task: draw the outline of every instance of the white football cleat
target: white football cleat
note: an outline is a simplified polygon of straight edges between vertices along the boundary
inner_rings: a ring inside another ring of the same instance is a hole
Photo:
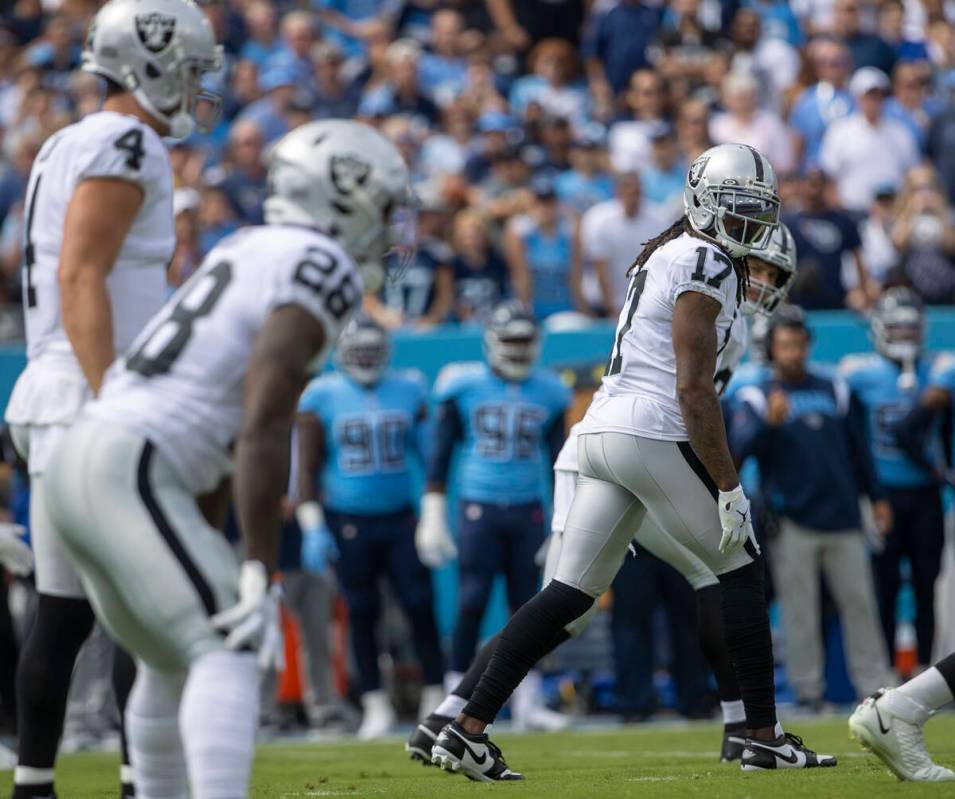
[[[862,747],[879,757],[900,780],[917,781],[948,781],[955,780],[954,772],[933,762],[925,746],[922,726],[934,713],[911,698],[891,689],[881,689],[861,703],[849,718],[850,737],[859,742]]]
[[[362,722],[356,736],[361,740],[369,740],[386,736],[393,731],[396,723],[396,716],[388,695],[384,690],[367,691],[361,698],[363,711]]]
[[[532,706],[519,714],[515,712],[513,716],[513,727],[515,731],[557,732],[567,729],[570,724],[570,717],[562,713],[552,710],[541,704]]]

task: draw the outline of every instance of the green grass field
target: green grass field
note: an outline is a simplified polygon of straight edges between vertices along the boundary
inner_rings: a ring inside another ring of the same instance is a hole
[[[409,762],[400,743],[272,744],[260,747],[255,766],[251,796],[260,799],[339,796],[439,797],[477,797],[506,792],[525,799],[579,797],[590,799],[634,797],[681,797],[787,799],[794,797],[857,798],[954,796],[955,784],[901,784],[873,757],[863,753],[848,739],[845,720],[836,718],[828,721],[796,722],[789,726],[817,750],[840,756],[839,767],[808,772],[785,771],[743,775],[736,766],[716,763],[719,729],[716,725],[668,726],[640,726],[608,731],[584,731],[547,735],[496,735],[512,768],[525,772],[526,782],[495,785],[470,783],[465,778]],[[116,796],[116,755],[77,755],[62,758],[58,788],[61,799],[89,799]],[[926,739],[938,762],[955,766],[955,715],[949,713],[930,722]],[[0,781],[0,792],[6,794],[11,778],[7,773]]]

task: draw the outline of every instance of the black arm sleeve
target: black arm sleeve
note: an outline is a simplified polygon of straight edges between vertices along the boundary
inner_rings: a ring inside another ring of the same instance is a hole
[[[552,422],[546,431],[547,443],[550,456],[550,462],[552,466],[555,463],[565,440],[565,414],[561,413]]]
[[[458,409],[454,400],[447,400],[439,405],[436,414],[435,442],[427,472],[427,479],[429,483],[446,483],[455,444],[463,437],[463,426]]]
[[[933,474],[937,471],[937,465],[931,463],[926,454],[927,439],[931,436],[936,413],[932,408],[919,404],[903,418],[897,422],[892,431],[898,445],[913,462]]]
[[[884,499],[885,494],[877,477],[867,431],[865,409],[854,392],[850,396],[849,408],[846,416],[847,432],[849,437],[850,455],[853,464],[853,468],[861,491],[873,501]]]

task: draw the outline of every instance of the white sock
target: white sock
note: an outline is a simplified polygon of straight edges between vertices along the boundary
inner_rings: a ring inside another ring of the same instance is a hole
[[[463,710],[466,705],[468,700],[454,694],[448,694],[435,710],[434,713],[438,715],[454,718],[458,716]]]
[[[235,799],[247,796],[258,721],[260,673],[256,654],[221,650],[205,654],[192,663],[183,693],[179,717],[179,723],[186,754],[193,799]]]
[[[744,705],[741,699],[731,701],[721,701],[720,703],[724,725],[736,724],[741,723],[746,721]]]
[[[542,678],[540,672],[531,669],[514,691],[511,702],[512,713],[515,720],[519,720],[526,717],[535,707],[541,704],[540,695]]]
[[[774,729],[774,733],[777,739],[784,735],[784,730],[780,722],[777,721]]]
[[[895,690],[899,693],[910,697],[929,710],[934,711],[953,701],[953,692],[941,672],[933,665]]]
[[[14,770],[14,785],[42,785],[54,781],[54,769],[42,769],[17,765]]]
[[[459,685],[463,676],[463,673],[454,671],[447,671],[444,676],[444,689],[447,694],[451,694]]]
[[[138,797],[142,799],[186,799],[188,792],[186,762],[179,731],[178,719],[179,707],[185,675],[161,673],[140,663],[135,683],[128,701],[125,717],[133,775]]]

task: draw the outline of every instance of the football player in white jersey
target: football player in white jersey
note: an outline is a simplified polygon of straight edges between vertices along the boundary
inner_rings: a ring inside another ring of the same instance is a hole
[[[53,765],[61,733],[70,677],[78,650],[91,628],[94,618],[78,578],[52,532],[43,503],[51,451],[86,401],[100,391],[105,370],[162,305],[165,294],[165,268],[174,250],[171,167],[162,136],[185,137],[197,126],[203,73],[219,68],[222,55],[203,12],[190,0],[112,0],[97,12],[86,39],[82,68],[105,79],[106,89],[102,109],[57,132],[45,142],[33,165],[27,189],[22,280],[29,363],[15,387],[5,415],[16,444],[28,464],[31,481],[31,534],[36,556],[36,582],[40,597],[36,621],[24,646],[17,680],[20,726],[20,749],[13,796],[19,798],[53,795]]]
[[[634,540],[651,553],[676,569],[690,584],[697,596],[698,629],[700,645],[716,677],[724,720],[724,733],[720,756],[721,763],[741,759],[745,738],[745,712],[724,635],[719,580],[710,568],[688,548],[662,530],[648,514],[634,534]],[[796,270],[796,246],[788,228],[781,222],[773,231],[767,244],[746,256],[749,279],[741,309],[744,315],[768,318],[785,298]],[[430,763],[433,744],[441,729],[463,710],[495,649],[500,636],[494,636],[481,649],[459,683],[433,712],[416,726],[405,746],[412,759]],[[567,519],[575,494],[578,475],[577,440],[582,425],[578,422],[571,429],[554,465],[553,515],[542,583],[545,587],[556,573]],[[725,368],[714,377],[718,395],[722,392],[743,356],[746,338],[737,338],[725,354]],[[578,636],[597,612],[595,603],[586,613],[565,627],[567,637]],[[565,639],[560,635],[553,642],[554,648]]]
[[[276,565],[281,499],[288,485],[291,433],[297,402],[310,370],[319,365],[366,290],[380,289],[385,259],[410,211],[409,173],[397,149],[372,128],[353,122],[331,120],[303,125],[279,141],[271,156],[264,226],[245,228],[222,240],[110,369],[101,392],[68,431],[47,468],[46,504],[57,532],[71,556],[100,621],[137,659],[138,673],[126,715],[138,796],[155,799],[246,797],[258,716],[259,668],[281,655],[276,596],[270,582]],[[204,519],[196,499],[221,490],[234,467],[233,492],[246,560],[239,566],[225,538]]]
[[[749,276],[744,256],[766,245],[778,220],[779,200],[774,169],[758,151],[745,145],[725,144],[706,150],[688,169],[684,196],[685,216],[646,245],[632,266],[631,281],[601,388],[581,424],[578,445],[579,475],[554,579],[511,618],[489,663],[462,713],[440,733],[431,752],[435,762],[478,779],[515,779],[484,732],[528,669],[564,632],[564,627],[584,615],[615,577],[633,535],[648,514],[661,529],[697,556],[720,579],[725,635],[744,703],[747,727],[742,769],[833,766],[836,759],[811,752],[797,737],[784,733],[776,718],[772,644],[763,587],[763,566],[753,533],[749,510],[728,446],[715,382],[738,360],[746,336],[740,310]]]

